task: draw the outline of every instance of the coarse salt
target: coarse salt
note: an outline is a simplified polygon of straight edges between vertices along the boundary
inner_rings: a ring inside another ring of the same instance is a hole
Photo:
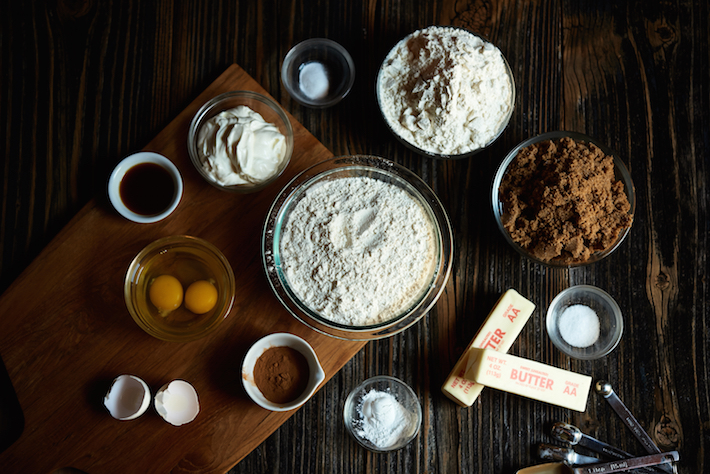
[[[299,71],[299,86],[302,93],[312,100],[318,100],[326,97],[329,89],[329,81],[327,71],[322,63],[313,61],[302,65]]]
[[[576,304],[568,307],[559,315],[558,326],[560,334],[565,341],[573,347],[582,348],[588,347],[595,343],[600,334],[600,321],[598,316],[592,308],[582,304]]]

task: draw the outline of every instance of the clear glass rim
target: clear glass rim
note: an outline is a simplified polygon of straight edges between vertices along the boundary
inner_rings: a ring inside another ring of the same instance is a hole
[[[297,102],[303,105],[313,108],[325,108],[330,107],[338,103],[349,94],[354,84],[355,78],[355,64],[349,52],[340,44],[332,40],[325,38],[311,38],[300,42],[291,48],[283,59],[280,76],[282,83],[291,97]],[[333,50],[343,58],[348,68],[347,78],[341,91],[326,101],[312,100],[296,92],[291,85],[288,76],[288,67],[300,53],[312,46],[325,46]]]
[[[387,375],[379,375],[367,379],[351,390],[347,397],[343,406],[343,420],[349,434],[362,446],[370,451],[382,453],[394,451],[402,448],[411,442],[418,434],[421,428],[422,418],[422,412],[421,403],[418,398],[412,387],[403,381],[395,377]],[[376,384],[380,382],[384,382],[402,387],[407,394],[416,402],[416,408],[415,413],[417,420],[417,425],[412,435],[403,440],[398,444],[390,448],[381,449],[373,445],[365,442],[352,431],[353,425],[353,421],[350,415],[355,397],[368,386]]]
[[[605,356],[612,352],[618,345],[622,337],[624,328],[623,316],[620,308],[617,302],[610,294],[598,287],[591,285],[575,285],[562,291],[553,299],[548,308],[546,316],[546,330],[550,339],[556,348],[572,358],[583,360],[594,360]],[[594,294],[599,300],[603,300],[610,307],[615,323],[617,329],[612,337],[596,352],[590,352],[580,349],[576,351],[565,346],[557,336],[557,332],[554,327],[554,316],[556,309],[567,296],[573,292],[583,292],[589,294]]]

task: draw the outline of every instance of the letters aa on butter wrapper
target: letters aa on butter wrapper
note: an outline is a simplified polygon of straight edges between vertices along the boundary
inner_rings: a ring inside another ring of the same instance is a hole
[[[509,289],[500,298],[469,345],[456,364],[442,387],[442,392],[449,398],[463,407],[471,406],[483,389],[483,385],[477,383],[471,378],[467,374],[471,366],[476,363],[477,355],[472,350],[487,348],[506,353],[510,348],[535,309],[535,305],[513,289]]]

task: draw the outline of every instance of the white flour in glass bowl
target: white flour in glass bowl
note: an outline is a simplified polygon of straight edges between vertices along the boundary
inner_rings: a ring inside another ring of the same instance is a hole
[[[436,263],[434,227],[425,210],[404,190],[392,184],[368,177],[344,177],[323,182],[308,191],[291,212],[283,230],[281,245],[281,260],[284,273],[292,290],[303,303],[324,318],[339,324],[353,326],[364,326],[377,324],[391,320],[406,310],[424,293],[431,281]]]
[[[389,53],[383,62],[377,80],[378,102],[385,120],[395,134],[408,143],[428,153],[449,156],[466,154],[482,148],[492,142],[507,124],[513,107],[514,87],[512,75],[500,50],[494,45],[464,29],[455,27],[432,26],[414,32],[400,41]]]

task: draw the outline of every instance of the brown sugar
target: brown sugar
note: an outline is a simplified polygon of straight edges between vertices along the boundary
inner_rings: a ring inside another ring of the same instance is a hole
[[[500,195],[503,205],[502,223],[514,241],[540,260],[569,264],[585,262],[596,252],[602,252],[612,247],[623,230],[631,226],[630,204],[622,182],[615,179],[613,157],[605,155],[596,145],[574,141],[568,137],[554,141],[550,140],[531,145],[521,150],[511,163],[501,181]]]
[[[282,346],[268,348],[257,360],[254,367],[254,382],[266,399],[274,403],[282,404],[291,402],[298,398],[305,390],[309,379],[310,373],[308,361],[300,352],[290,347]]]

